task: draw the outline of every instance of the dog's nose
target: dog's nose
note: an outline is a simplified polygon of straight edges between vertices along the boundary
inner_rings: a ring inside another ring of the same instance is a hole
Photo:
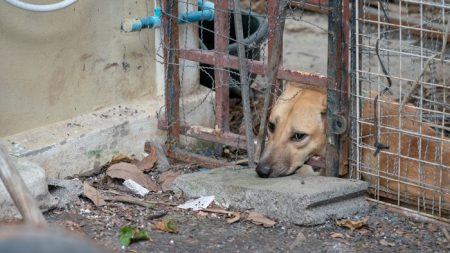
[[[258,164],[256,168],[256,171],[259,177],[265,178],[269,177],[270,173],[271,175],[272,170],[270,166],[261,164]]]

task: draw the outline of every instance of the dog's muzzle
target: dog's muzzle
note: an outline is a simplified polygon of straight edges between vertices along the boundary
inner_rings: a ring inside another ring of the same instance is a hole
[[[256,171],[259,177],[266,178],[268,178],[272,172],[272,170],[270,166],[262,164],[258,164],[256,168]]]

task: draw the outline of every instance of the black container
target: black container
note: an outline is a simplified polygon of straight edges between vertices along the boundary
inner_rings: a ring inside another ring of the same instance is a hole
[[[260,60],[263,41],[266,39],[268,30],[268,25],[265,17],[253,15],[249,12],[243,12],[242,16],[244,40],[246,55],[246,59]],[[201,42],[200,48],[210,50],[214,50],[214,21],[200,21],[199,37]],[[206,64],[200,64],[200,84],[209,88],[212,88],[214,84],[214,70],[213,66]],[[231,97],[241,97],[239,70],[232,70],[228,69],[231,77],[229,80],[230,92]],[[237,56],[238,54],[238,44],[234,41],[236,40],[234,20],[234,15],[230,12],[229,18],[230,30],[228,51],[230,55]],[[249,74],[248,80],[250,85],[256,76],[255,74]]]

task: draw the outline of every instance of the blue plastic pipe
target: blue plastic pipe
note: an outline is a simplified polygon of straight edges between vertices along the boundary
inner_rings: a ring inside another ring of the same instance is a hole
[[[204,20],[210,21],[214,20],[214,4],[211,2],[200,0],[198,0],[198,5],[199,11],[195,11],[179,14],[178,21],[180,24],[196,22]],[[154,7],[154,15],[145,18],[137,19],[132,19],[124,20],[122,25],[122,29],[128,32],[139,31],[145,28],[156,28],[161,26],[161,7]]]

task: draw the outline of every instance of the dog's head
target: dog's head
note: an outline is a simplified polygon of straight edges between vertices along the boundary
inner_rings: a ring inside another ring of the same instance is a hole
[[[268,141],[256,169],[257,174],[261,177],[277,177],[289,175],[294,173],[311,157],[317,155],[324,155],[326,142],[325,126],[326,104],[326,96],[325,92],[319,90],[291,85],[288,85],[272,109],[269,119],[268,128]]]

